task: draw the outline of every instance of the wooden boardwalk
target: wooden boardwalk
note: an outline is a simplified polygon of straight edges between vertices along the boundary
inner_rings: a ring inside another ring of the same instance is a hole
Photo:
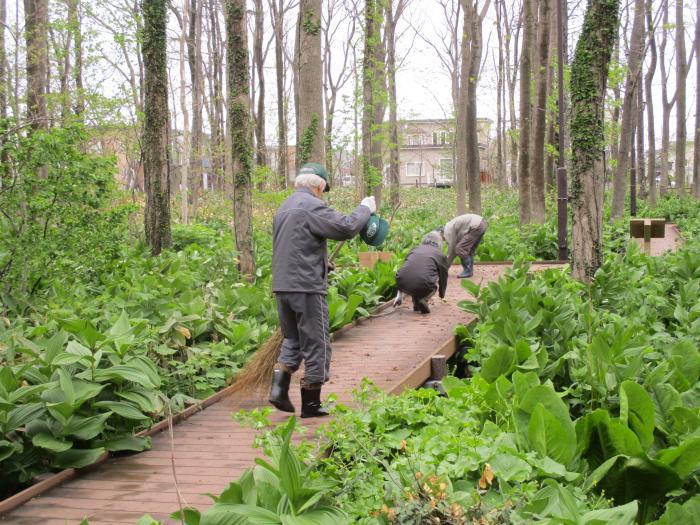
[[[76,524],[86,518],[91,525],[133,524],[146,512],[166,523],[177,523],[167,516],[178,508],[171,458],[173,449],[179,489],[187,505],[203,507],[211,502],[203,493],[218,493],[252,464],[259,451],[252,448],[255,432],[233,421],[231,415],[239,410],[262,406],[260,401],[228,396],[174,427],[174,443],[167,431],[154,436],[152,449],[139,454],[111,458],[35,498],[0,518],[2,524],[27,525],[55,525]],[[434,298],[431,314],[424,316],[412,311],[410,301],[392,314],[364,321],[358,326],[343,331],[333,345],[332,379],[324,389],[324,396],[334,392],[340,402],[350,402],[352,390],[366,377],[388,392],[398,392],[403,388],[414,387],[427,378],[429,360],[439,349],[449,348],[453,342],[453,330],[456,325],[469,323],[474,318],[457,307],[458,302],[469,297],[456,278],[459,268],[453,266],[445,302]],[[487,282],[498,278],[508,268],[508,264],[477,264],[472,281]],[[676,228],[669,225],[666,239],[652,240],[652,253],[656,254],[667,249],[674,249],[679,241]],[[295,406],[300,407],[297,375],[291,394]],[[286,414],[274,412],[272,422],[280,423],[288,419]],[[324,421],[303,420],[304,425],[313,428]],[[539,264],[533,269],[552,266]]]
[[[0,523],[20,525],[60,525],[77,523],[87,518],[91,525],[133,524],[146,512],[167,523],[176,523],[167,517],[178,508],[171,459],[171,443],[169,431],[154,436],[152,449],[136,455],[111,458],[38,497],[0,518]],[[400,389],[407,378],[437,350],[453,339],[453,330],[456,325],[468,322],[473,318],[455,305],[468,296],[455,277],[457,270],[456,266],[452,271],[445,301],[433,300],[431,315],[421,315],[412,311],[410,299],[393,314],[364,321],[359,325],[344,331],[333,344],[332,378],[323,391],[324,395],[335,392],[340,402],[349,402],[353,391],[365,376],[387,392]],[[251,447],[255,433],[233,421],[230,415],[242,408],[252,408],[257,403],[229,396],[174,427],[174,456],[179,489],[188,505],[206,506],[211,501],[202,493],[211,492],[217,494],[232,480],[253,464],[253,459],[259,452]],[[497,278],[507,266],[476,266],[475,281]],[[291,392],[293,401],[298,409],[300,405],[298,385],[294,385]],[[273,422],[284,422],[288,416],[276,411],[272,416]],[[303,420],[305,425],[314,426],[324,420]]]

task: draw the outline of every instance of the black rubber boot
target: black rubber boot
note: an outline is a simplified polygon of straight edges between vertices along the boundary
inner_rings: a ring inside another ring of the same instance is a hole
[[[428,304],[426,300],[424,299],[418,299],[414,298],[414,311],[420,312],[422,314],[428,314],[430,313],[430,309]]]
[[[288,371],[278,368],[273,371],[272,384],[269,398],[269,402],[279,410],[281,411],[295,413],[295,408],[290,399],[288,393],[291,379],[291,375]]]
[[[321,387],[314,385],[311,388],[302,386],[301,391],[302,406],[301,411],[301,418],[323,417],[329,415],[329,412],[322,408],[320,399],[321,393]]]
[[[461,258],[461,263],[463,268],[463,272],[457,276],[460,278],[469,278],[473,276],[473,258],[470,256],[462,260]]]

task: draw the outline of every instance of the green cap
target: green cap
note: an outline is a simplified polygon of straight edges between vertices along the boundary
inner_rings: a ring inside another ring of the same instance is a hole
[[[327,172],[323,165],[317,163],[309,162],[311,163],[306,163],[300,168],[299,174],[313,174],[318,176],[325,180],[326,184],[324,192],[329,192],[330,190],[329,177]]]
[[[389,231],[389,223],[383,219],[374,214],[372,214],[366,224],[360,232],[360,236],[365,243],[371,246],[378,247],[382,245]]]

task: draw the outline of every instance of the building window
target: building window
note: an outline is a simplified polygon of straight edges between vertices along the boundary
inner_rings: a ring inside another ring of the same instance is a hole
[[[413,163],[409,162],[407,163],[406,164],[406,177],[420,177],[421,175],[421,163]]]
[[[454,162],[452,158],[441,158],[439,164],[439,169],[438,176],[440,180],[453,180],[454,172]]]
[[[411,146],[417,146],[422,145],[423,141],[423,136],[420,134],[411,134],[406,136],[406,145]]]
[[[437,131],[433,133],[433,145],[445,145],[452,144],[452,133],[448,131]]]

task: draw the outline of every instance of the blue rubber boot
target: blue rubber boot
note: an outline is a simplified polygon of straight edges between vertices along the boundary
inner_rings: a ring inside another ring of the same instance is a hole
[[[458,275],[458,278],[469,278],[473,276],[473,258],[470,256],[461,261],[463,269],[463,272]]]

